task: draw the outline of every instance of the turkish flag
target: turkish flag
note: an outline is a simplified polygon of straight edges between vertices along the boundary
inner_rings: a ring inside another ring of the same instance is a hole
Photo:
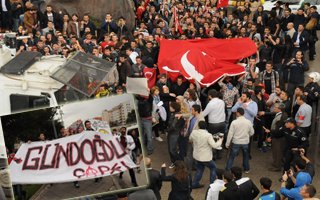
[[[150,68],[146,67],[143,69],[144,75],[148,80],[148,88],[150,88],[150,89],[155,85],[156,81],[156,69],[154,68]]]
[[[257,48],[254,42],[250,38],[227,39],[218,39],[213,38],[209,39],[185,40],[168,40],[164,39],[160,41],[160,50],[158,62],[160,73],[167,73],[170,78],[174,81],[181,73],[186,79],[190,80],[194,79],[200,84],[204,86],[210,86],[219,80],[223,75],[234,76],[244,74],[245,70],[244,66],[236,64],[237,62],[256,53]]]
[[[217,8],[223,7],[227,7],[228,5],[228,1],[230,0],[218,0],[217,4]]]

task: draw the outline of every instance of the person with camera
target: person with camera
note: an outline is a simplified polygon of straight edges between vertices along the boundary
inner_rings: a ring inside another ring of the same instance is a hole
[[[300,193],[301,188],[306,184],[310,184],[312,179],[308,172],[300,172],[297,174],[296,181],[293,188],[289,189],[286,188],[287,182],[289,177],[292,178],[294,174],[292,170],[289,170],[284,172],[283,176],[282,176],[280,193],[286,198],[297,200],[303,199]]]
[[[303,74],[304,74],[305,70],[306,72],[309,68],[309,66],[306,60],[303,59],[303,52],[300,50],[298,50],[295,55],[295,57],[290,60],[286,65],[289,70],[290,70],[289,75],[287,91],[289,92],[289,96],[292,97],[294,91],[297,86],[304,86],[304,82],[305,82]]]
[[[243,155],[243,166],[245,173],[249,173],[250,168],[249,163],[249,144],[250,138],[254,133],[253,125],[252,125],[251,121],[245,118],[244,115],[245,111],[242,107],[238,107],[236,113],[237,119],[235,120],[231,123],[227,138],[226,144],[226,148],[230,148],[230,143],[232,143],[229,157],[227,162],[226,169],[228,171],[230,170],[233,164],[233,162],[235,158],[238,154],[240,150],[241,149],[242,149]]]
[[[192,183],[192,188],[194,189],[203,187],[204,186],[199,183],[202,177],[204,170],[205,167],[208,167],[210,170],[210,183],[213,183],[216,177],[216,167],[215,163],[212,159],[212,148],[216,149],[220,147],[221,147],[222,142],[223,140],[223,136],[217,137],[213,137],[207,130],[207,125],[205,121],[199,121],[198,125],[199,129],[197,130],[193,130],[190,135],[189,140],[189,142],[192,142],[193,146],[193,157],[196,161],[196,171],[194,179]]]
[[[292,118],[288,118],[285,122],[284,126],[280,128],[279,132],[279,136],[284,136],[285,140],[286,140],[285,151],[284,155],[285,159],[283,169],[284,167],[284,171],[288,171],[290,169],[290,165],[293,160],[299,156],[295,150],[297,148],[305,150],[309,145],[306,134],[305,133],[301,128],[297,126],[296,121]]]
[[[311,177],[312,180],[315,174],[315,169],[314,165],[310,161],[305,155],[305,150],[302,148],[299,149],[297,148],[292,150],[300,154],[300,157],[297,158],[294,163],[294,169],[293,176],[288,179],[286,186],[286,188],[290,189],[293,188],[296,183],[296,179],[297,175],[301,172],[307,172]]]

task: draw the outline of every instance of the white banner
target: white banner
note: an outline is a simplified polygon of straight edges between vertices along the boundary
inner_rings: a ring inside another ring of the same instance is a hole
[[[133,78],[127,77],[127,89],[126,87],[127,93],[142,95],[145,96],[149,96],[149,92],[150,93],[148,89],[148,82],[147,78]]]
[[[50,141],[38,142],[33,142],[29,144],[23,144],[18,151],[10,165],[11,178],[13,184],[40,184],[78,181],[116,174],[127,170],[136,166],[117,139],[110,134],[105,134],[100,132],[90,131],[84,131],[83,133],[62,138]]]

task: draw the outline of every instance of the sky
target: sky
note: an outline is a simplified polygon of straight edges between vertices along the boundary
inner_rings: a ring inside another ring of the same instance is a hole
[[[127,102],[131,102],[131,106],[133,107],[134,103],[133,96],[129,94],[125,94],[123,95],[118,95],[110,97],[105,98],[101,98],[72,103],[63,105],[61,107],[62,113],[62,117],[64,124],[65,127],[67,127],[79,119],[83,120],[90,119],[96,117],[100,117],[102,113],[102,111],[107,109],[109,110],[118,105],[121,103]]]

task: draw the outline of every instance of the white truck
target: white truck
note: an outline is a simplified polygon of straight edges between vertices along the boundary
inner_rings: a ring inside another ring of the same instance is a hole
[[[59,55],[43,56],[37,52],[23,52],[12,59],[11,53],[7,48],[0,48],[0,116],[23,111],[44,107],[52,107],[68,102],[86,99],[91,97],[103,82],[107,81],[111,82],[115,82],[117,78],[116,68],[115,64],[82,52],[78,52],[67,59]]]

